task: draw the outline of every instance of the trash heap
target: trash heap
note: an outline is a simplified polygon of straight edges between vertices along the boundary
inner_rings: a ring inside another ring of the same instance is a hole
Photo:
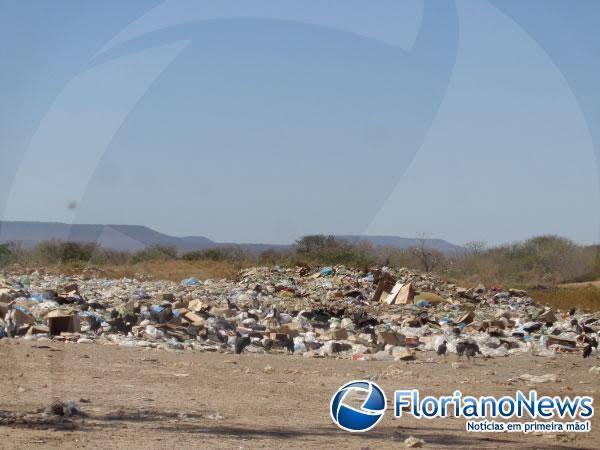
[[[473,344],[483,356],[494,357],[526,352],[547,356],[565,352],[579,352],[596,339],[600,330],[600,313],[586,314],[573,310],[563,313],[537,304],[522,290],[478,287],[464,288],[448,282],[434,275],[405,269],[384,268],[366,273],[340,266],[315,269],[304,266],[294,268],[258,267],[241,271],[235,280],[199,280],[192,277],[181,282],[90,278],[86,275],[66,277],[34,272],[30,274],[6,273],[0,277],[0,338],[45,339],[82,343],[99,343],[181,350],[241,352],[276,352],[302,354],[307,357],[335,356],[363,360],[413,360],[421,351],[435,351],[443,343],[448,353],[461,353],[461,349]]]

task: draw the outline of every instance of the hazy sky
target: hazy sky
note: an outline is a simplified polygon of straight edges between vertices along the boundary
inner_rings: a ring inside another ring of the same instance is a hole
[[[246,0],[242,1],[5,1],[0,2],[0,219],[101,223],[143,224],[173,235],[204,235],[219,241],[288,243],[304,233],[389,234],[411,237],[423,232],[458,244],[477,239],[499,244],[543,233],[560,234],[585,243],[598,241],[599,232],[600,70],[600,4],[594,0],[573,2],[536,0],[404,2]]]

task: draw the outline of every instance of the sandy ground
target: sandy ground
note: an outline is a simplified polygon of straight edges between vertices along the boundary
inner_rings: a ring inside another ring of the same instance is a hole
[[[353,379],[374,378],[391,399],[393,390],[416,387],[424,394],[451,394],[456,388],[471,395],[512,394],[518,389],[528,391],[531,387],[526,382],[508,380],[524,373],[536,374],[557,373],[562,381],[536,385],[539,394],[595,395],[600,386],[600,376],[588,373],[590,366],[600,365],[598,356],[584,360],[578,355],[561,356],[557,359],[523,356],[465,362],[462,368],[452,368],[456,356],[441,358],[431,353],[419,353],[415,362],[376,362],[329,359],[310,359],[297,356],[249,354],[240,355],[182,352],[88,344],[66,344],[51,342],[11,341],[0,340],[0,377],[3,383],[0,392],[0,418],[6,418],[0,428],[0,448],[220,448],[403,448],[406,437],[413,436],[426,440],[426,447],[457,448],[600,448],[600,419],[593,417],[591,433],[578,434],[466,433],[464,418],[421,420],[409,417],[393,420],[391,409],[376,428],[359,436],[338,429],[331,421],[328,409],[331,396],[342,384]],[[21,419],[8,425],[6,419],[47,406],[54,398],[78,401],[87,418],[51,423]]]
[[[576,288],[591,287],[595,287],[600,288],[600,280],[595,280],[597,281],[580,282],[572,283],[566,283],[559,285],[559,287],[568,288]]]

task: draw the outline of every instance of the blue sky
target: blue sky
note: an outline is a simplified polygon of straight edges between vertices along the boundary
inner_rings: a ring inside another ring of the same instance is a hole
[[[0,4],[1,61],[0,91],[0,218],[11,220],[51,220],[68,222],[143,224],[174,235],[205,235],[219,241],[286,243],[306,233],[429,235],[460,243],[478,239],[500,244],[544,233],[560,234],[585,243],[598,242],[600,93],[593,81],[599,78],[600,36],[594,27],[600,17],[598,2],[494,1],[475,0],[451,2],[267,1],[180,1],[84,2],[4,2]]]

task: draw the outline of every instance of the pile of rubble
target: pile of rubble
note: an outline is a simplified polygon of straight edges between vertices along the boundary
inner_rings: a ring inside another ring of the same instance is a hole
[[[250,352],[284,352],[316,357],[328,356],[382,360],[412,360],[419,351],[444,350],[461,353],[463,348],[476,348],[483,356],[502,356],[523,352],[549,356],[562,352],[578,352],[593,345],[600,330],[600,313],[584,314],[574,310],[564,313],[538,305],[522,290],[479,287],[467,289],[447,282],[431,274],[385,268],[368,274],[338,266],[315,269],[300,267],[289,269],[259,267],[241,271],[236,280],[199,280],[192,277],[181,282],[95,279],[49,275],[37,272],[26,275],[9,273],[0,278],[0,338],[49,339],[81,343],[110,343],[127,346],[154,347],[180,350]]]

